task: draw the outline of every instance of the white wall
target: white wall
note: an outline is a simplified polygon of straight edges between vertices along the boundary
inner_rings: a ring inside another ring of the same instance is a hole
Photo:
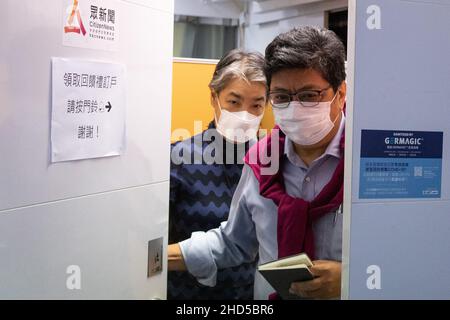
[[[261,11],[261,6],[254,3],[250,6],[245,29],[245,48],[249,50],[254,50],[264,53],[266,46],[279,34],[287,31],[297,26],[308,25],[314,25],[323,27],[325,22],[325,12],[331,10],[346,8],[348,4],[348,0],[326,0],[317,2],[300,5],[292,5],[297,1],[289,1],[289,6],[284,9],[278,10]],[[299,0],[296,2],[300,3],[305,1]]]
[[[0,27],[3,39],[0,47],[0,298],[41,298],[88,299],[129,298],[144,299],[166,297],[166,271],[152,278],[147,278],[147,242],[153,238],[164,237],[164,245],[167,243],[169,181],[170,125],[172,75],[173,2],[168,0],[140,0],[118,1],[120,32],[119,49],[115,52],[62,46],[64,6],[72,1],[50,0],[0,1]],[[122,63],[127,67],[127,149],[122,156],[50,164],[51,76],[51,56]],[[81,269],[81,290],[68,290],[66,286],[68,265],[78,265]]]
[[[175,15],[182,15],[202,17],[219,18],[229,18],[238,19],[243,9],[243,5],[238,1],[215,2],[206,0],[175,0]]]
[[[325,11],[347,8],[348,4],[348,0],[270,0],[260,1],[230,0],[226,1],[200,0],[175,0],[175,14],[216,18],[227,18],[240,19],[240,23],[242,28],[239,33],[239,45],[247,49],[252,50],[259,51],[263,53],[266,47],[273,39],[276,35],[289,30],[296,26],[307,25],[314,25],[323,27],[325,22]]]
[[[450,3],[445,0],[400,1],[382,0],[351,0],[349,13],[348,72],[346,128],[343,254],[343,297],[353,299],[419,299],[450,299],[450,245],[449,241],[450,219],[450,138],[450,110],[447,105],[450,100],[450,65],[445,62],[450,55],[450,42],[446,41],[450,27]],[[398,162],[403,163],[406,172],[398,174],[382,174],[382,184],[373,185],[372,180],[381,181],[375,173],[369,180],[366,174],[367,162],[372,160],[383,165]],[[421,145],[402,149],[388,149],[384,140],[399,131],[405,131],[415,138],[423,138]],[[381,28],[369,28],[367,23],[373,15],[369,9],[375,7],[380,10]],[[428,171],[427,175],[414,175],[415,167]],[[374,192],[372,196],[367,196],[367,189]],[[369,136],[362,133],[367,130],[372,130]],[[418,258],[424,251],[426,259]],[[402,177],[399,182],[391,177]],[[380,139],[373,137],[381,132]],[[367,149],[375,151],[368,155]]]

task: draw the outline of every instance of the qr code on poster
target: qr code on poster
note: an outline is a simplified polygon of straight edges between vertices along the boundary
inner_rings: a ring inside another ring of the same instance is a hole
[[[414,167],[414,176],[417,177],[422,177],[423,175],[423,167],[419,166],[420,167]]]

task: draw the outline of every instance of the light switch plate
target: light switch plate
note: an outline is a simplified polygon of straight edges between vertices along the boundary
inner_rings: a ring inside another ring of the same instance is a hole
[[[161,238],[154,239],[148,242],[148,271],[147,276],[148,278],[158,274],[162,272],[163,268],[163,237],[159,237]]]

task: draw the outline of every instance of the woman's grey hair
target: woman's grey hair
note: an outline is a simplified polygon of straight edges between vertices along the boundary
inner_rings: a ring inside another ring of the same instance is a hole
[[[255,82],[259,82],[263,84],[267,87],[267,82],[264,70],[265,61],[263,55],[257,52],[247,52],[240,49],[235,49],[230,51],[222,57],[216,66],[215,71],[209,85],[210,89],[219,94],[228,84],[230,80],[241,79],[248,83]]]
[[[331,84],[335,91],[345,79],[345,62],[346,54],[344,45],[334,32],[326,29],[308,26],[295,28],[278,36],[270,43],[266,49],[265,54],[266,63],[265,70],[269,85],[273,74],[285,69],[297,68],[304,69],[313,69],[319,72],[325,80]]]

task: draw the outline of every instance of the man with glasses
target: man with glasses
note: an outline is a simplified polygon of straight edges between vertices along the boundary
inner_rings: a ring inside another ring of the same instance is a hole
[[[313,260],[314,265],[311,270],[315,278],[310,281],[292,283],[290,291],[293,295],[305,298],[339,298],[341,285],[342,221],[343,170],[344,166],[343,150],[344,142],[344,110],[346,92],[345,75],[345,50],[343,44],[332,31],[310,27],[300,27],[278,36],[267,46],[265,58],[266,62],[265,71],[270,90],[269,95],[277,125],[272,133],[249,151],[245,159],[245,164],[241,178],[231,204],[229,218],[219,228],[204,232],[193,233],[191,238],[169,247],[169,270],[188,270],[201,284],[214,286],[217,270],[250,261],[259,253],[260,264],[302,252],[306,252]],[[267,165],[259,158],[262,149],[279,151],[270,155],[272,162],[275,158],[280,162],[279,171],[267,173],[263,170]],[[265,299],[273,290],[258,273],[255,282],[255,299]]]

